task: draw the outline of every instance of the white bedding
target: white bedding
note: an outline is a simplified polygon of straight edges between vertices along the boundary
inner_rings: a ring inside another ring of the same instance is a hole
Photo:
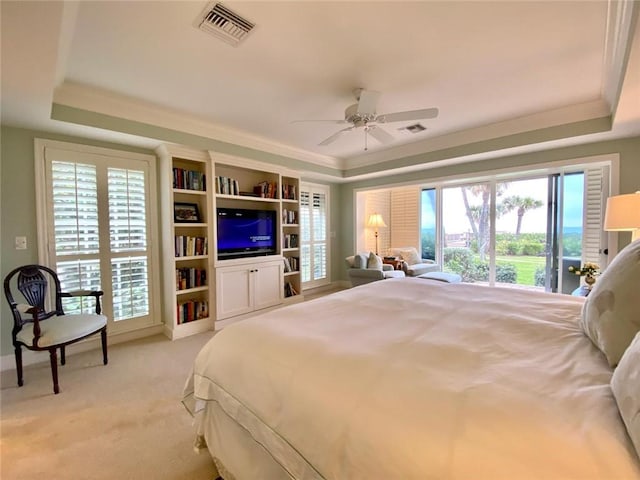
[[[640,479],[640,464],[622,423],[609,385],[611,371],[603,354],[595,348],[577,325],[584,298],[409,278],[379,281],[309,302],[280,309],[231,325],[215,335],[199,354],[186,390],[231,420],[294,479],[614,479]],[[213,453],[238,480],[254,480],[242,461]]]

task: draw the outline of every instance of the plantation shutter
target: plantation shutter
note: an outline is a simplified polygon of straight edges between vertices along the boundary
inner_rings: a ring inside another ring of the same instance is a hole
[[[391,238],[391,246],[395,248],[406,246],[413,246],[420,251],[420,234],[419,230],[420,220],[420,199],[421,189],[418,187],[403,187],[391,189],[391,215],[389,227]]]
[[[608,186],[606,180],[609,174],[604,170],[608,167],[595,167],[585,169],[584,174],[584,218],[583,223],[584,227],[582,253],[582,263],[591,262],[596,263],[604,268],[607,259],[601,255],[603,240],[604,203],[608,193]]]
[[[326,225],[327,221],[326,202],[326,194],[318,192],[312,192],[312,221],[313,243],[312,249],[313,253],[313,280],[325,279],[327,275],[327,230]]]
[[[108,168],[109,218],[113,298],[114,320],[149,314],[148,260],[145,254],[147,247],[145,191],[145,176],[143,171],[113,168]]]
[[[46,247],[41,250],[42,263],[51,265],[57,272],[63,291],[86,290],[101,290],[105,293],[101,299],[103,311],[108,318],[111,334],[160,323],[160,319],[152,314],[152,294],[154,282],[151,264],[150,234],[151,180],[155,158],[149,155],[132,154],[93,147],[79,147],[72,144],[51,141],[52,148],[47,143],[43,149],[43,155],[35,159],[43,162],[45,195],[38,203],[40,221],[44,221],[41,238]],[[88,297],[63,298],[63,308],[67,314],[95,311],[95,299]]]
[[[63,291],[71,291],[85,289],[101,289],[99,251],[99,237],[97,171],[94,165],[56,161],[51,164],[53,203],[53,235],[56,255],[59,259],[56,263],[56,269]],[[67,314],[91,312],[93,308],[93,301],[86,297],[63,298],[63,308]]]
[[[325,186],[302,184],[300,196],[300,220],[301,280],[305,287],[321,285],[328,282],[328,223],[327,219],[328,203],[328,190]]]

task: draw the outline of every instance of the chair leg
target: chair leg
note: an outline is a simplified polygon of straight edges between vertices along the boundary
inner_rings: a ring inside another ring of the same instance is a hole
[[[61,359],[60,363],[61,365],[65,365],[66,363],[65,346],[61,346],[63,347],[60,347],[61,356],[60,361]]]
[[[59,392],[58,378],[57,361],[57,352],[56,348],[52,348],[49,350],[50,356],[50,361],[53,380],[54,390],[54,394],[58,394]]]
[[[15,354],[17,374],[18,385],[19,387],[23,386],[23,373],[22,356],[22,352],[21,347],[22,346],[19,345],[15,346]]]
[[[108,364],[107,342],[107,333],[106,328],[101,331],[101,339],[103,355],[103,363],[104,365]]]

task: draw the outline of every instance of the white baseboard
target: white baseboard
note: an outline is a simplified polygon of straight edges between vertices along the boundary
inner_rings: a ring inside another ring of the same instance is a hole
[[[142,329],[108,335],[108,346],[158,334],[163,332],[163,324]],[[66,356],[69,357],[75,354],[101,348],[100,336],[98,335],[69,346],[66,350]],[[49,362],[49,353],[46,351],[33,351],[23,348],[22,351],[22,357],[23,367],[43,362]],[[0,371],[16,370],[15,358],[14,354],[0,356]]]

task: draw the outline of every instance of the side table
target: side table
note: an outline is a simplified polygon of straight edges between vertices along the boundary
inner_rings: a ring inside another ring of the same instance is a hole
[[[403,261],[400,259],[396,258],[392,258],[386,257],[388,258],[383,258],[383,264],[393,265],[394,270],[402,270]]]

